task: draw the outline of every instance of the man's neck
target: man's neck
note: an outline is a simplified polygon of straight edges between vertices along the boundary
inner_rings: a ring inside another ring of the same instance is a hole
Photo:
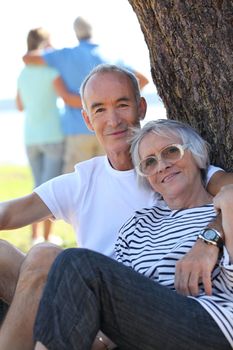
[[[133,165],[130,154],[126,151],[127,152],[115,152],[117,153],[112,152],[108,154],[107,155],[109,161],[112,167],[117,170],[121,171],[125,171],[133,169]]]

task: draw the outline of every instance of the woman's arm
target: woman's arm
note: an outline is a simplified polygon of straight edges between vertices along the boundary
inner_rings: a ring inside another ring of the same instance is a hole
[[[76,108],[82,108],[82,105],[80,96],[77,94],[70,93],[67,89],[64,82],[61,78],[62,77],[57,77],[53,82],[54,88],[58,96],[59,96],[63,99],[65,103],[71,107]]]
[[[24,107],[20,96],[19,91],[17,91],[16,100],[16,104],[17,108],[19,111],[23,111],[24,109]]]

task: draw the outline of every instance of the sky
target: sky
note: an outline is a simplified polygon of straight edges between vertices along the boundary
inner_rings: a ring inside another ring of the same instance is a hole
[[[50,32],[53,45],[57,48],[68,47],[76,45],[77,41],[73,31],[73,21],[78,16],[82,16],[90,22],[93,28],[93,41],[99,44],[106,56],[111,62],[120,59],[134,68],[147,76],[151,83],[147,88],[156,91],[151,79],[149,59],[149,53],[135,13],[127,0],[37,0],[8,0],[2,4],[0,14],[0,40],[1,44],[0,75],[0,99],[7,98],[11,98],[15,96],[17,77],[23,66],[21,58],[26,51],[26,37],[29,30],[40,26],[44,27]]]
[[[73,22],[77,16],[82,16],[88,20],[93,28],[93,41],[99,44],[106,58],[112,61],[121,60],[146,76],[150,82],[144,89],[143,93],[146,97],[151,93],[153,102],[149,104],[146,117],[143,123],[157,117],[162,118],[166,116],[165,108],[155,95],[155,104],[153,94],[156,94],[156,89],[152,81],[150,73],[149,53],[135,13],[127,0],[21,0],[8,0],[2,3],[0,14],[0,41],[1,45],[0,68],[0,99],[15,99],[17,78],[23,66],[22,57],[26,51],[26,38],[29,30],[41,26],[46,28],[51,34],[51,39],[55,48],[70,47],[74,46],[78,43],[73,30]],[[8,152],[0,152],[0,162],[23,163],[27,162],[23,142],[23,112],[12,112],[8,113],[0,110],[0,149],[6,149]],[[17,156],[14,150],[17,149]]]

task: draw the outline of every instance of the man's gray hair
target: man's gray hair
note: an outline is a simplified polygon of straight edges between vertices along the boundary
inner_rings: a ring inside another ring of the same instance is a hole
[[[205,182],[206,178],[207,169],[209,165],[209,145],[193,128],[186,124],[178,121],[166,119],[159,119],[154,121],[151,121],[144,125],[142,129],[138,128],[133,128],[133,134],[131,140],[131,154],[134,166],[138,165],[140,161],[139,151],[139,147],[140,143],[145,136],[149,133],[153,133],[159,136],[168,137],[174,136],[180,138],[182,143],[188,145],[187,149],[191,152],[194,159],[198,167],[201,171],[202,180]],[[148,181],[144,178],[139,175],[139,183],[144,183]]]
[[[84,97],[85,88],[90,78],[94,75],[98,73],[110,73],[114,72],[123,74],[128,77],[131,82],[134,92],[136,100],[139,104],[141,96],[139,84],[138,80],[134,74],[128,70],[119,66],[108,64],[101,64],[97,66],[86,76],[86,77],[82,83],[80,88],[80,92],[82,103],[83,108],[87,113],[87,108]],[[107,95],[107,90],[106,93]]]
[[[79,40],[86,39],[90,39],[92,36],[92,29],[91,25],[82,17],[80,16],[76,18],[73,24],[73,27],[76,35]]]

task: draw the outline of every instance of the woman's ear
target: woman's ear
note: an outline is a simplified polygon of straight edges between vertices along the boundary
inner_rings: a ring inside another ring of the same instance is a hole
[[[94,129],[90,119],[86,111],[82,109],[82,115],[84,119],[85,123],[89,130],[94,131]]]

